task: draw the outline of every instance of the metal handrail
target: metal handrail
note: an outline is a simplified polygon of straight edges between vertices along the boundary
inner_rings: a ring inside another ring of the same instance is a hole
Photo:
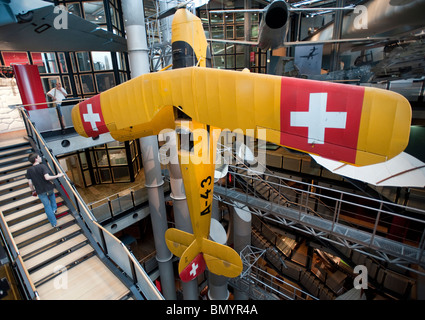
[[[323,186],[314,186],[315,188],[328,191],[340,195],[339,198],[330,196],[322,193],[312,192],[309,187],[305,190],[301,190],[287,185],[284,185],[269,181],[268,183],[278,187],[292,190],[306,194],[335,201],[338,204],[343,203],[353,205],[365,209],[379,212],[394,216],[405,218],[420,223],[425,223],[425,210],[420,209],[418,208],[410,207],[398,204],[366,197],[361,195],[353,194],[344,191],[333,189]],[[399,211],[407,211],[414,212],[424,217],[423,219],[420,219],[389,211],[384,209],[383,206],[395,207],[401,210]],[[376,203],[377,207],[374,207],[343,199],[344,195],[346,197],[352,197]],[[290,181],[299,184],[310,186],[310,184],[300,181],[279,177],[279,179]],[[232,172],[232,174],[242,176],[249,176],[251,179],[260,181],[262,179],[236,172]],[[304,208],[305,204],[297,204]],[[244,168],[236,167],[240,170]],[[229,165],[230,168],[234,166]]]
[[[74,208],[85,222],[88,229],[91,230],[93,236],[106,254],[108,253],[108,248],[105,239],[105,235],[109,236],[116,244],[122,248],[123,252],[127,257],[129,261],[114,261],[127,275],[131,279],[140,286],[143,283],[148,285],[146,289],[143,293],[151,299],[163,300],[164,298],[141,267],[138,262],[121,241],[114,236],[106,229],[100,225],[77,191],[75,187],[66,175],[56,158],[51,154],[43,137],[38,132],[28,117],[25,109],[21,107],[19,109],[26,126],[28,135],[33,138],[39,149],[45,157],[53,172],[58,173],[64,173],[63,177],[59,178],[60,183],[74,207]],[[131,268],[131,273],[125,271],[128,262],[130,262]],[[139,275],[143,278],[139,280],[137,278],[137,273],[132,271],[138,271]]]

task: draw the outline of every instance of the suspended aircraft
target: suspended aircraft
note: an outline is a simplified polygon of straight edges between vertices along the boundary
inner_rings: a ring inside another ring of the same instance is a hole
[[[383,162],[401,153],[406,147],[409,137],[411,118],[411,108],[409,102],[397,93],[376,88],[362,87],[244,72],[207,68],[210,62],[207,43],[200,19],[183,8],[176,11],[172,27],[173,59],[176,63],[172,70],[142,75],[101,93],[78,104],[72,109],[72,120],[77,133],[86,137],[95,137],[108,131],[115,140],[124,141],[157,134],[166,129],[181,129],[181,118],[191,123],[189,130],[203,128],[209,133],[205,139],[193,141],[193,148],[185,149],[178,144],[180,165],[194,234],[190,234],[173,228],[167,230],[165,236],[168,247],[173,254],[180,257],[179,268],[180,277],[186,281],[194,279],[206,266],[212,273],[229,277],[237,277],[242,270],[242,263],[238,254],[230,247],[208,240],[211,215],[216,137],[214,128],[239,130],[247,134],[252,130],[257,138],[259,130],[265,130],[267,141],[293,149],[322,156],[334,160],[359,166]],[[197,164],[191,161],[181,161],[190,155],[207,159]]]
[[[114,34],[101,28],[96,24],[88,21],[74,14],[69,13],[64,7],[54,6],[53,1],[41,0],[33,0],[29,1],[25,0],[0,0],[0,50],[27,51],[41,52],[52,51],[116,51],[121,52],[127,50],[126,40],[122,37]]]
[[[283,0],[276,0],[263,9],[210,10],[209,13],[256,12],[262,14],[259,30],[258,42],[250,41],[215,39],[208,39],[208,41],[240,44],[245,45],[257,46],[263,50],[292,46],[322,44],[340,44],[345,47],[340,50],[346,50],[350,48],[361,49],[379,42],[383,45],[389,41],[396,41],[402,39],[410,33],[423,27],[423,13],[425,9],[425,0],[396,1],[392,0],[370,0],[361,5],[361,9],[350,5],[343,7],[299,7],[303,3],[290,4]],[[291,13],[307,13],[311,15],[332,12],[342,9],[344,13],[341,28],[341,36],[338,40],[334,38],[334,23],[327,24],[310,36],[300,41],[285,41],[288,30],[288,23]],[[331,49],[327,48],[323,54],[328,54]]]
[[[233,43],[237,44],[257,46],[262,50],[275,49],[279,47],[286,46],[320,44],[346,42],[370,42],[375,41],[378,39],[366,37],[367,38],[346,39],[334,40],[330,39],[311,41],[301,41],[289,42],[285,41],[288,30],[288,24],[290,17],[290,13],[302,12],[339,11],[337,10],[350,11],[354,10],[354,6],[336,7],[324,7],[304,8],[292,6],[284,0],[275,0],[263,9],[238,9],[232,10],[228,9],[222,10],[210,10],[210,13],[232,13],[230,12],[241,13],[247,12],[254,13],[258,13],[262,14],[259,29],[258,42],[250,41],[229,40],[219,39],[208,39],[208,41],[217,42]],[[379,38],[378,40],[387,39],[385,38]]]

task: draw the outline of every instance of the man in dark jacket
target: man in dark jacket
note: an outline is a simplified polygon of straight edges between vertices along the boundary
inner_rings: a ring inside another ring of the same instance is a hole
[[[33,164],[27,171],[26,177],[28,178],[28,181],[31,191],[36,193],[43,204],[49,221],[53,227],[56,227],[57,221],[55,215],[57,207],[54,190],[54,185],[51,180],[64,176],[64,174],[60,173],[56,175],[51,175],[49,168],[45,165],[41,163],[42,161],[41,157],[37,153],[33,153],[28,156],[28,161]]]

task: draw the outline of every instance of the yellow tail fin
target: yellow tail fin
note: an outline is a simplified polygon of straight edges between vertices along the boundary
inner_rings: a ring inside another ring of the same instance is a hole
[[[202,241],[202,250],[204,259],[209,270],[213,273],[218,275],[222,275],[230,278],[237,277],[242,271],[243,267],[241,259],[239,254],[233,249],[228,246],[224,245],[218,243],[204,238]]]
[[[175,255],[179,257],[183,257],[182,256],[185,251],[192,243],[195,239],[194,235],[174,228],[171,228],[166,230],[165,234],[165,238],[168,249]]]

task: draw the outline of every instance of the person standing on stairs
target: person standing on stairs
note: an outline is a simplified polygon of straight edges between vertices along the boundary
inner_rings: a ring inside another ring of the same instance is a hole
[[[28,160],[32,165],[27,171],[26,176],[28,179],[29,186],[34,196],[38,195],[39,199],[43,203],[47,217],[52,226],[56,228],[57,222],[55,214],[57,210],[57,206],[56,201],[54,190],[54,184],[50,181],[61,177],[65,175],[62,173],[55,175],[51,175],[51,171],[49,169],[46,165],[41,163],[42,161],[41,157],[36,153],[32,153],[28,156]]]

